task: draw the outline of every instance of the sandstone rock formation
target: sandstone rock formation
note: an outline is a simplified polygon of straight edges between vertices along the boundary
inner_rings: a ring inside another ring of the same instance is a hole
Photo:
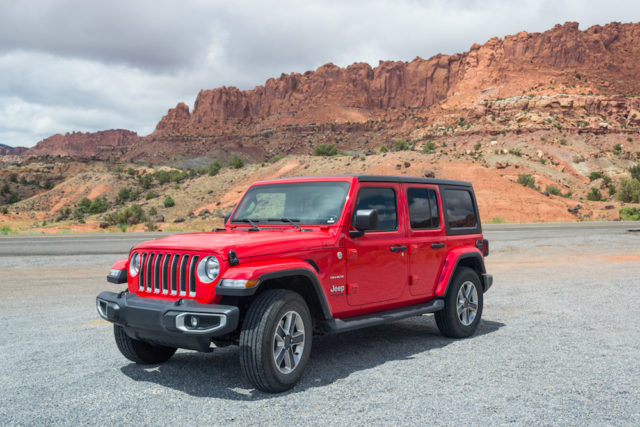
[[[45,156],[43,155],[80,158],[95,158],[99,159],[112,158],[123,154],[133,143],[137,142],[139,138],[136,132],[125,130],[107,130],[91,133],[84,133],[78,132],[68,133],[64,135],[58,134],[52,136],[41,141],[34,147],[28,150],[23,154],[35,156]]]

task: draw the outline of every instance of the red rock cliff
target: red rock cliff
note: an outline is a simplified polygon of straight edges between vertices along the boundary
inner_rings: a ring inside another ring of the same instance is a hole
[[[64,135],[58,134],[52,136],[41,141],[34,147],[26,151],[25,155],[36,155],[66,156],[80,158],[89,158],[93,157],[102,158],[111,157],[122,153],[139,139],[138,135],[134,132],[126,130],[108,130],[91,133],[84,133],[78,132],[68,133]]]

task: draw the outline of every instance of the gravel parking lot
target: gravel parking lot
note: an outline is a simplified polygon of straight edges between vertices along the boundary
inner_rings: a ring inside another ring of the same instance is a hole
[[[111,325],[97,318],[94,297],[102,290],[116,288],[106,283],[105,276],[112,262],[121,257],[110,245],[108,253],[84,255],[82,250],[72,256],[65,247],[97,243],[65,243],[70,238],[0,237],[0,424],[582,424],[640,425],[640,234],[618,224],[602,224],[601,226],[488,226],[485,235],[492,241],[487,267],[494,276],[494,287],[486,294],[483,319],[477,334],[468,340],[452,340],[440,336],[431,315],[337,336],[315,338],[311,359],[301,383],[289,392],[275,396],[254,390],[242,379],[236,347],[223,348],[209,354],[181,351],[165,365],[143,367],[130,363],[116,350]],[[124,255],[131,244],[123,239]],[[37,249],[52,246],[51,253]]]

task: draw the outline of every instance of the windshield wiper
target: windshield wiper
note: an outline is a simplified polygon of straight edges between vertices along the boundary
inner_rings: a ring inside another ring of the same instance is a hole
[[[293,225],[297,228],[302,231],[302,228],[295,222],[300,222],[300,220],[295,218],[270,218],[266,220],[269,221],[276,221],[285,222],[289,223]]]
[[[249,230],[256,230],[256,231],[260,230],[256,223],[259,220],[255,220],[255,221],[248,218],[238,219],[237,221],[251,224],[252,228]]]

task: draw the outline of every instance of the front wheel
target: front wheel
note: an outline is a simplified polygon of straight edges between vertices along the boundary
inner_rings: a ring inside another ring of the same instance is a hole
[[[302,375],[310,355],[312,342],[312,330],[311,317],[306,303],[300,295],[291,291],[279,289],[265,292],[255,299],[247,311],[240,336],[240,362],[243,373],[250,383],[258,389],[268,392],[281,392],[292,388]]]
[[[465,338],[471,336],[476,330],[480,321],[483,307],[483,293],[479,277],[475,271],[469,268],[463,267],[458,270],[445,298],[445,306],[443,310],[435,313],[435,319],[438,328],[443,335],[454,338]]]
[[[170,347],[152,344],[134,339],[128,336],[122,326],[114,324],[114,334],[117,346],[121,353],[128,359],[136,363],[143,364],[154,364],[166,362],[173,356],[177,349],[174,347]]]

